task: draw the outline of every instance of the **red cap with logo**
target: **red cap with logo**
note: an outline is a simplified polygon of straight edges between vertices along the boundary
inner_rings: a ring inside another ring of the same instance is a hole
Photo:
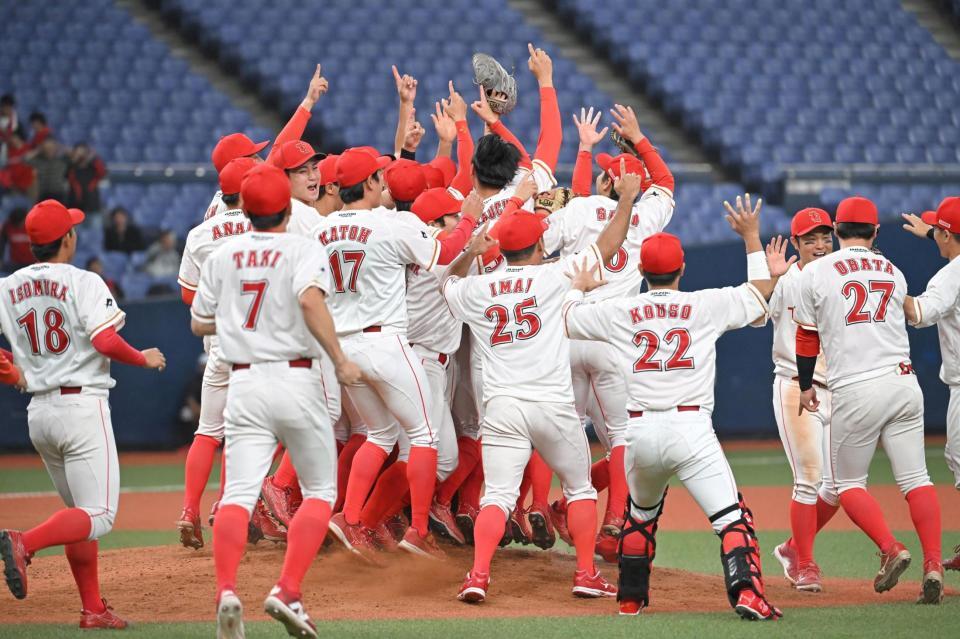
[[[875,204],[868,199],[860,196],[847,197],[839,203],[837,207],[836,218],[836,223],[853,223],[878,224],[878,210]]]
[[[667,274],[672,273],[680,269],[684,262],[684,252],[679,238],[669,233],[661,232],[650,236],[644,240],[641,246],[641,267],[644,272],[652,274]]]
[[[28,213],[25,220],[25,227],[31,243],[35,245],[42,245],[51,243],[65,236],[75,226],[83,222],[85,215],[80,209],[68,208],[58,201],[51,199],[47,199],[36,204]]]
[[[341,188],[353,186],[362,182],[367,179],[377,171],[385,167],[392,162],[390,156],[377,156],[375,148],[371,154],[370,147],[346,149],[338,158],[336,164],[336,181],[340,184]]]
[[[419,163],[408,159],[400,159],[391,163],[384,172],[384,176],[391,195],[394,201],[412,202],[427,189],[427,182],[423,168]]]
[[[289,180],[283,170],[271,164],[260,163],[246,173],[243,179],[241,189],[241,195],[243,202],[243,209],[249,214],[255,216],[268,216],[277,214],[285,210],[290,204],[291,194]]]
[[[312,160],[318,161],[325,157],[323,153],[316,152],[310,144],[301,140],[292,140],[285,143],[273,151],[269,158],[270,163],[284,170],[294,169],[303,165]]]
[[[415,214],[425,223],[431,222],[445,215],[459,213],[463,202],[452,196],[446,188],[438,187],[425,190],[416,198],[411,206],[411,211]]]
[[[336,182],[336,162],[340,155],[333,154],[325,156],[319,165],[320,177],[319,184],[322,186]]]
[[[500,219],[498,223],[494,228],[499,230],[498,237],[500,249],[508,251],[516,251],[525,249],[535,244],[541,237],[547,226],[542,217],[534,213],[526,211],[521,211]]]
[[[240,157],[251,156],[258,153],[269,144],[269,141],[255,143],[248,137],[241,133],[234,133],[221,138],[213,149],[211,156],[212,162],[218,173],[223,169],[230,160]]]
[[[439,170],[442,176],[442,183],[438,184],[431,183],[429,187],[439,186],[448,187],[452,182],[456,174],[457,168],[455,162],[450,158],[445,156],[441,156],[433,159],[424,166],[433,169]],[[428,175],[428,182],[431,182],[432,170]]]
[[[937,211],[932,211],[924,212],[921,217],[925,223],[941,228],[955,234],[960,234],[960,197],[947,197],[939,204]]]
[[[791,222],[791,236],[798,237],[807,234],[819,227],[825,227],[832,228],[832,222],[830,216],[825,210],[811,207],[802,209],[796,213]]]
[[[242,181],[245,174],[251,169],[259,164],[256,160],[250,157],[240,157],[232,160],[220,171],[219,178],[220,189],[223,194],[230,195],[240,193]]]
[[[609,154],[601,153],[596,156],[597,163],[604,172],[611,178],[620,178],[620,164],[622,159],[625,164],[626,172],[644,176],[644,171],[643,163],[638,158],[631,154],[624,153],[617,156],[610,156]]]

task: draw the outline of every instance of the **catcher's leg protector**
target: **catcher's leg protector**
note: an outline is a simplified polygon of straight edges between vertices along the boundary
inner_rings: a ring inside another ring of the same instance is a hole
[[[718,534],[721,541],[721,557],[728,599],[732,607],[736,607],[739,594],[741,590],[748,588],[775,610],[765,597],[761,571],[759,546],[754,530],[752,513],[744,504],[742,496],[738,493],[739,502],[721,510],[709,518],[711,522],[732,513],[739,512],[741,516],[725,526]]]
[[[649,606],[649,580],[652,562],[655,556],[656,543],[655,536],[658,526],[658,520],[663,511],[666,493],[664,493],[664,498],[657,504],[651,507],[638,506],[628,497],[628,505],[625,515],[625,521],[619,541],[618,548],[619,572],[617,601],[627,600],[639,602],[642,608]],[[645,521],[640,521],[633,516],[633,510],[656,513]]]

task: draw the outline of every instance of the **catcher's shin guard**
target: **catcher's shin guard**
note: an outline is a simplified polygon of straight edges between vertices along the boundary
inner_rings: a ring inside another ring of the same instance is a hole
[[[629,600],[639,603],[641,607],[647,607],[649,603],[649,581],[652,562],[655,556],[656,544],[655,536],[658,526],[658,521],[663,509],[665,497],[657,505],[648,508],[636,505],[629,497],[625,517],[625,521],[618,545],[618,554],[619,572],[617,601]],[[650,511],[656,510],[656,515],[644,522],[633,518],[631,505],[639,510]]]
[[[744,588],[749,588],[772,608],[765,596],[761,571],[759,546],[754,529],[752,513],[744,504],[742,496],[738,494],[739,502],[721,510],[709,518],[711,522],[733,512],[740,511],[740,517],[723,528],[718,534],[721,541],[721,557],[728,599],[732,607],[736,607],[739,594]]]

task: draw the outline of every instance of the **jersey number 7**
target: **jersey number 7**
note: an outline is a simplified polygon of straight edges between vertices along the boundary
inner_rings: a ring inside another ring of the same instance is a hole
[[[268,284],[267,280],[250,281],[241,281],[241,295],[252,295],[253,299],[248,310],[243,326],[244,330],[252,331],[256,330],[257,325],[262,307],[264,297]]]

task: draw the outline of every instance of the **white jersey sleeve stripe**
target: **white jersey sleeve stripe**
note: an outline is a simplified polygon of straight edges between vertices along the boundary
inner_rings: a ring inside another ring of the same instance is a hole
[[[215,316],[208,316],[199,314],[191,308],[191,315],[197,322],[207,324],[211,324],[215,323]]]
[[[108,328],[111,327],[115,327],[123,322],[126,314],[122,311],[117,311],[117,313],[108,320],[99,325],[91,332],[90,337],[91,340]]]
[[[312,280],[300,289],[297,293],[297,299],[300,299],[307,290],[311,288],[317,288],[322,293],[326,294],[325,288],[322,282],[318,280]]]
[[[188,282],[181,277],[178,277],[178,284],[183,287],[191,291],[196,292],[199,285],[198,283],[192,283]]]
[[[427,271],[433,269],[437,264],[441,250],[440,242],[434,239],[434,252],[429,264],[426,267]]]
[[[757,299],[759,303],[763,310],[763,313],[761,317],[765,320],[769,313],[769,308],[767,303],[763,296],[756,287],[748,282],[746,287]]]
[[[550,167],[545,163],[541,160],[537,159],[533,159],[532,163],[534,169],[538,168],[545,172],[554,187],[558,183]]]

